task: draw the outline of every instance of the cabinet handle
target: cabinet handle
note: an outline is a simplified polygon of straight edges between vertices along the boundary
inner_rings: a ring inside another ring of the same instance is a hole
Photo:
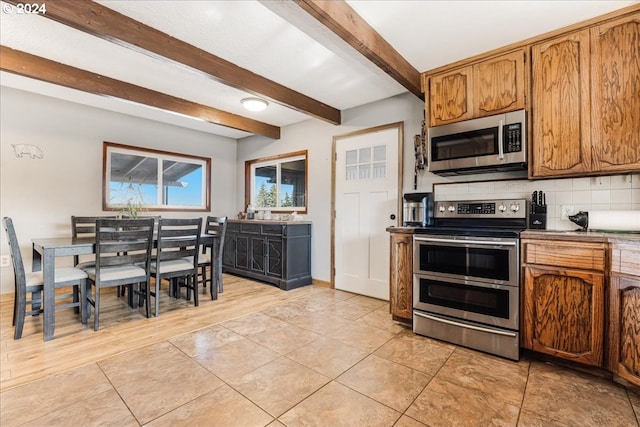
[[[432,316],[414,311],[414,314],[419,317],[427,318],[427,319],[450,325],[483,332],[511,337],[515,337],[517,335],[514,333],[485,328],[456,322]]]

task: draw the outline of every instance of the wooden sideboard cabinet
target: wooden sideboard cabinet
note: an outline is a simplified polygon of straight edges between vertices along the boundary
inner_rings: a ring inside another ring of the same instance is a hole
[[[413,231],[407,232],[400,232],[390,231],[390,311],[394,320],[404,323],[412,324],[413,312]]]
[[[532,158],[531,177],[573,176],[597,173],[628,172],[640,169],[640,100],[640,65],[637,60],[640,55],[640,13],[636,12],[622,17],[534,44],[531,49],[532,77]]]
[[[467,66],[435,74],[428,77],[429,86],[427,111],[429,111],[430,126],[434,126],[523,109],[526,104],[526,88],[525,49],[518,50],[487,59],[482,60]]]
[[[610,279],[609,312],[609,369],[615,374],[640,388],[640,249],[637,242],[627,242],[622,239],[611,239],[610,244],[611,274]]]
[[[602,367],[604,359],[605,295],[605,277],[606,243],[548,239],[544,240],[522,239],[523,275],[521,326],[521,347],[592,366]]]
[[[229,220],[226,233],[223,254],[223,272],[234,274],[277,285],[283,290],[287,290],[311,284],[311,224],[307,222],[279,222],[240,220]]]

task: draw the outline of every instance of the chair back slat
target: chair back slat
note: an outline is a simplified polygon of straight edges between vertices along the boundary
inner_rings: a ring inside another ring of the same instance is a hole
[[[192,257],[196,258],[199,250],[199,244],[200,232],[202,225],[202,218],[187,219],[163,218],[159,222],[158,230],[157,259],[158,265],[162,261]],[[194,262],[194,268],[197,263],[197,259]]]
[[[72,237],[76,238],[79,237],[94,237],[96,233],[96,221],[102,218],[111,219],[115,219],[115,216],[71,216],[71,225]]]
[[[144,264],[145,270],[149,270],[151,251],[153,244],[153,237],[154,221],[152,217],[143,219],[98,219],[96,231],[96,267],[97,275],[101,267],[135,264]]]

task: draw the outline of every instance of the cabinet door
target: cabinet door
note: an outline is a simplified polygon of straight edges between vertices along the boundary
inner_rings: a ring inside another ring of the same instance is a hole
[[[413,316],[412,298],[413,290],[413,235],[409,234],[405,234],[391,233],[390,267],[390,311],[393,316],[411,321]]]
[[[465,67],[463,68],[435,75],[430,78],[429,98],[430,98],[430,121],[431,127],[473,118],[472,97],[472,67]]]
[[[525,108],[525,54],[523,49],[494,58],[483,61],[473,66],[473,89],[474,93],[473,100],[473,117],[480,117],[513,111]]]
[[[250,259],[251,271],[264,274],[265,270],[266,252],[266,247],[265,238],[261,236],[251,236],[250,241]]]
[[[235,256],[235,267],[240,269],[249,270],[249,254],[248,250],[249,246],[249,238],[245,235],[236,235]]]
[[[613,275],[611,279],[610,308],[610,349],[609,353],[611,369],[615,374],[640,387],[640,277],[636,278]]]
[[[606,172],[639,170],[640,166],[640,60],[640,12],[629,16],[591,28],[592,74],[592,118],[593,170]]]
[[[602,366],[603,360],[604,322],[604,275],[580,270],[558,269],[528,266],[524,268],[525,276],[523,295],[524,304],[522,316],[522,346],[529,349],[593,366]]]
[[[587,29],[534,45],[531,50],[532,70],[532,176],[537,177],[570,175],[591,171],[591,153],[590,92],[589,33]]]
[[[236,242],[236,235],[231,233],[227,232],[224,239],[225,240],[223,248],[223,253],[222,262],[223,266],[232,268],[235,267],[235,262],[236,256],[235,252]]]
[[[266,263],[266,274],[270,276],[279,277],[283,276],[283,238],[275,238],[269,237],[266,241],[267,246]]]

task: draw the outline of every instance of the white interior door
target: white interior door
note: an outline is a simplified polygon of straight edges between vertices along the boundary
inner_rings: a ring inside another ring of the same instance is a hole
[[[335,175],[335,229],[334,244],[335,288],[386,300],[389,300],[389,236],[385,229],[389,226],[397,225],[398,218],[399,170],[398,157],[401,150],[402,123],[390,127],[351,136],[337,137],[335,141],[336,158]]]

